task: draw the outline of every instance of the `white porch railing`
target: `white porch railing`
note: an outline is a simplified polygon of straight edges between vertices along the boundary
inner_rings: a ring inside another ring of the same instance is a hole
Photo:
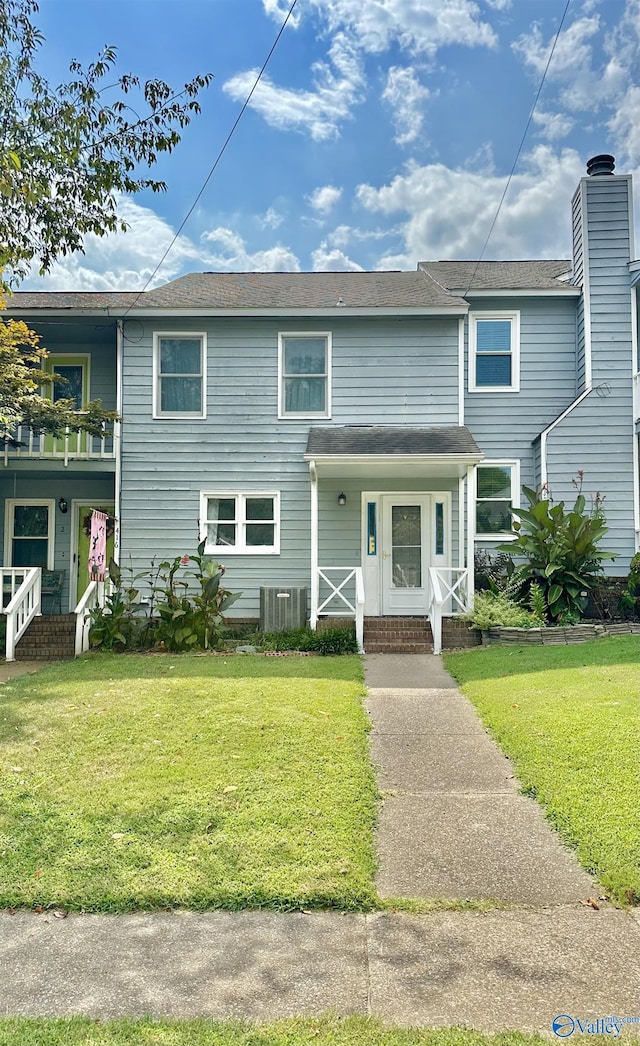
[[[67,427],[63,436],[56,437],[32,430],[25,426],[20,426],[5,435],[4,452],[3,456],[5,468],[12,459],[47,459],[59,461],[66,467],[71,460],[110,460],[115,458],[114,432],[118,422],[107,422],[102,424],[102,435],[93,436],[85,432],[75,432]]]
[[[75,656],[77,657],[89,650],[89,634],[91,626],[90,611],[96,607],[105,605],[106,591],[106,582],[91,581],[76,606],[74,611],[76,618],[75,641]]]
[[[318,592],[317,611],[311,617],[311,628],[316,630],[318,617],[323,614],[333,617],[347,617],[355,620],[357,646],[360,653],[364,653],[364,607],[365,599],[362,567],[318,567],[316,577],[311,580]],[[321,586],[328,586],[329,592],[320,603]],[[334,580],[329,575],[338,575]]]
[[[428,575],[428,613],[431,625],[433,637],[433,654],[440,654],[442,649],[442,617],[467,613],[471,608],[471,603],[468,583],[469,573],[467,568],[443,567],[430,567]]]
[[[40,567],[12,568],[1,567],[3,602],[5,594],[10,595],[9,603],[3,609],[6,619],[6,660],[10,662],[15,660],[15,647],[34,617],[41,613],[41,585],[42,571]]]

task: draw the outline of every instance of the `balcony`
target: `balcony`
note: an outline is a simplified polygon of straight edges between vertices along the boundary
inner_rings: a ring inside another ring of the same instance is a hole
[[[119,437],[119,422],[104,422],[101,436],[92,436],[85,432],[75,432],[68,428],[63,435],[56,437],[42,433],[35,432],[25,426],[20,426],[10,434],[9,440],[5,441],[3,454],[5,467],[16,461],[51,461],[66,467],[72,462],[102,462],[106,465],[111,462],[115,462],[117,445]]]

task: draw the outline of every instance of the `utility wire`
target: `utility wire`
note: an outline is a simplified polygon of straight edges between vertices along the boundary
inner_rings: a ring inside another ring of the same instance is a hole
[[[297,0],[293,0],[271,48],[238,114],[215,160],[193,202],[160,260],[142,288],[137,294],[134,300],[122,316],[123,321],[136,304],[140,297],[144,293],[159,271],[175,244],[196,207],[219,164],[242,118],[280,40],[297,4]]]
[[[553,42],[539,86],[510,172],[494,217],[483,245],[482,250],[473,270],[467,287],[463,296],[467,295],[472,285],[478,269],[482,261],[508,191],[525,142],[546,78],[569,8],[571,0],[566,0],[566,4],[556,33]]]

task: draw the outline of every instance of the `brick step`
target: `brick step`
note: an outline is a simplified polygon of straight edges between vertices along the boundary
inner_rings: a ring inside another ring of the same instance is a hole
[[[398,643],[432,643],[433,639],[430,632],[420,631],[394,633],[376,632],[364,632],[364,640],[370,643],[387,643],[391,642]]]
[[[26,632],[17,644],[15,652],[16,660],[63,660],[72,659],[75,655],[75,614],[62,614],[60,615],[43,615],[35,618],[30,624]]]
[[[365,639],[365,649],[367,653],[396,654],[425,654],[434,652],[432,643],[367,643]]]
[[[429,627],[429,620],[425,615],[420,616],[402,617],[366,617],[364,620],[365,627],[369,626],[384,629],[412,628],[421,627]]]

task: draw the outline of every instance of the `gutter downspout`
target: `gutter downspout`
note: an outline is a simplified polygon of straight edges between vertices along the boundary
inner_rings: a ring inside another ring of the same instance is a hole
[[[122,469],[121,454],[122,450],[121,431],[121,421],[116,421],[114,425],[115,481],[115,487],[114,498],[115,502],[114,557],[115,561],[120,563],[121,535],[121,489]],[[116,326],[117,333],[116,350],[116,376],[117,388],[116,409],[120,418],[122,418],[123,396],[123,346],[124,342],[123,325],[123,320],[119,319]]]
[[[311,597],[310,627],[315,631],[317,626],[319,585],[318,570],[318,485],[317,470],[315,461],[309,460],[309,471],[311,483],[310,494],[310,523]]]

